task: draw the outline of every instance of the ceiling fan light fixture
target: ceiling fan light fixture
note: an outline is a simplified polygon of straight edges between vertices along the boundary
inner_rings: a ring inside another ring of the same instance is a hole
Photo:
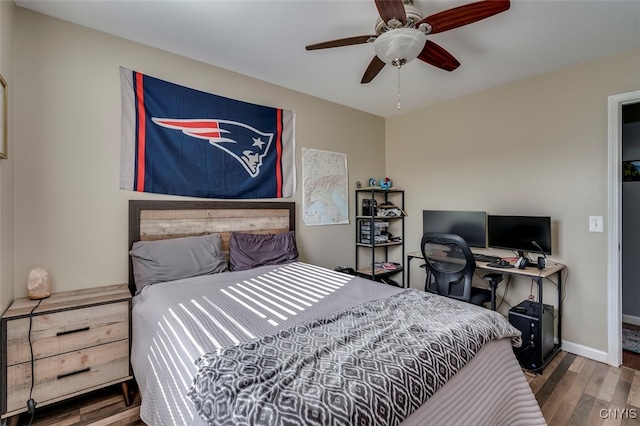
[[[378,36],[373,43],[375,53],[383,62],[399,67],[411,61],[417,57],[425,46],[427,35],[418,29],[412,28],[397,28],[385,32]]]

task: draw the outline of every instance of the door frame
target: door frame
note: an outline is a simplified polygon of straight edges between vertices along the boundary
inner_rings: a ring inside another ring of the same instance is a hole
[[[621,245],[622,237],[622,206],[621,187],[622,183],[621,168],[622,136],[622,105],[640,102],[640,90],[609,96],[608,102],[608,228],[607,290],[608,298],[608,364],[618,367],[622,364],[622,310],[621,306],[622,296],[622,249]]]

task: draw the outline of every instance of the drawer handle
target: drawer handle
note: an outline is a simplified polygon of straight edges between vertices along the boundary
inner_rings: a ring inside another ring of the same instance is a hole
[[[90,327],[85,327],[83,328],[72,330],[67,331],[59,332],[56,333],[56,336],[60,336],[70,334],[79,332],[86,331],[90,329]]]
[[[59,375],[58,374],[57,379],[60,379],[68,377],[74,375],[79,374],[90,371],[90,367],[84,369],[68,373]]]

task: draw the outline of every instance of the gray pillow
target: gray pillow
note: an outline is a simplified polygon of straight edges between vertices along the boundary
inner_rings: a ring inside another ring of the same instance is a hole
[[[219,234],[211,234],[203,236],[186,237],[153,241],[139,241],[134,243],[129,253],[132,257],[134,281],[138,292],[145,286],[161,282],[171,281],[201,275],[222,272],[227,270],[227,265],[223,257],[221,249],[221,239]]]
[[[271,235],[232,233],[230,237],[229,255],[230,271],[236,271],[246,270],[265,265],[274,265],[297,261],[298,255],[294,231],[290,231],[285,233]]]

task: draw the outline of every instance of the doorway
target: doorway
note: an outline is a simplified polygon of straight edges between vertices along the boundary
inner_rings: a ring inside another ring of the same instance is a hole
[[[621,189],[622,199],[622,249],[621,253],[622,269],[622,300],[621,298],[623,343],[622,366],[640,370],[640,356],[638,344],[640,337],[640,306],[637,302],[640,298],[640,285],[637,277],[640,277],[640,263],[636,262],[640,255],[640,192],[640,103],[622,104],[622,185]],[[625,347],[625,335],[629,341]]]
[[[640,91],[634,91],[618,95],[610,96],[608,100],[608,194],[608,257],[607,261],[608,325],[608,360],[611,365],[618,366],[622,365],[622,244],[622,133],[622,106],[640,102]]]

